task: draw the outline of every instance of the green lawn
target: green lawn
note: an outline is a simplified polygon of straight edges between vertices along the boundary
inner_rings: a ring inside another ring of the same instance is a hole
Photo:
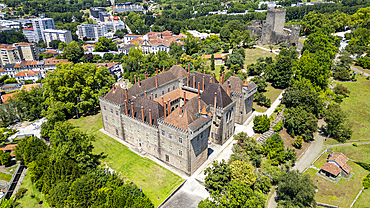
[[[246,49],[245,52],[246,55],[244,63],[244,68],[247,69],[247,65],[254,63],[257,63],[257,59],[261,57],[274,57],[277,55],[268,51],[263,50],[263,49],[256,48],[254,49]]]
[[[271,104],[276,100],[283,90],[281,89],[274,88],[271,84],[272,83],[267,82],[268,85],[265,90],[267,91],[263,93],[266,97],[267,98],[271,99]],[[257,111],[260,112],[264,112],[269,108],[265,108],[267,107],[257,105],[257,104],[255,101],[253,104],[253,108]]]
[[[327,152],[323,154],[313,165],[317,168],[321,168],[321,167],[325,162],[326,164],[326,161],[328,157],[328,155],[331,153]]]
[[[8,174],[0,172],[0,180],[4,180],[5,181],[10,182],[10,181],[12,177],[12,175],[10,174]]]
[[[37,196],[42,202],[43,200],[43,207],[47,208],[50,207],[46,201],[45,202],[44,194],[37,190],[34,185],[32,185],[29,174],[29,172],[28,171],[22,183],[21,187],[26,188],[27,190],[26,194],[20,199],[16,201],[20,203],[20,205],[16,207],[35,207],[38,205],[38,201],[34,198],[31,197],[31,194],[34,194],[36,198]]]
[[[341,84],[348,88],[351,93],[349,97],[344,99],[341,105],[342,110],[344,111],[348,118],[348,122],[354,132],[351,139],[352,140],[370,139],[370,95],[370,81],[361,76],[357,76],[358,80],[357,82],[342,82]]]
[[[370,208],[370,202],[369,204],[370,196],[370,189],[364,189],[364,191],[363,191],[358,199],[354,205],[353,208]]]
[[[150,198],[153,203],[157,206],[179,185],[183,182],[183,179],[175,174],[152,161],[144,157],[138,155],[130,150],[125,146],[113,139],[98,131],[103,127],[101,116],[100,112],[99,114],[91,116],[83,117],[79,119],[73,119],[69,121],[88,134],[92,134],[96,136],[96,140],[94,143],[94,152],[99,153],[103,152],[108,156],[102,162],[122,175],[143,189],[144,193]]]
[[[362,187],[362,178],[370,172],[365,170],[353,162],[349,161],[346,163],[351,167],[354,174],[349,181],[342,179],[337,185],[316,175],[317,170],[310,168],[305,172],[310,175],[313,181],[314,185],[316,185],[318,179],[318,191],[315,196],[315,200],[318,202],[325,203],[342,207],[349,207],[361,189]]]
[[[355,161],[367,162],[368,164],[370,161],[370,144],[364,144],[358,143],[359,146],[357,147],[350,145],[352,146],[339,146],[332,148],[330,148],[336,152],[341,152],[347,156],[349,158]]]

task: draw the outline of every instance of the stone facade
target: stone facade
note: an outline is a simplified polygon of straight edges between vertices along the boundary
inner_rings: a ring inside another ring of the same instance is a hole
[[[189,175],[193,174],[208,158],[208,141],[222,145],[233,135],[235,123],[243,123],[251,112],[253,104],[253,96],[256,91],[257,87],[253,82],[247,83],[234,76],[230,77],[225,83],[223,72],[220,83],[212,76],[197,72],[191,74],[179,66],[175,65],[167,71],[163,69],[161,73],[141,81],[137,79],[130,89],[124,89],[119,86],[115,86],[104,96],[99,98],[104,128],[109,133],[137,147],[141,152],[145,152]]]
[[[262,22],[262,25],[260,20],[253,20],[251,26],[248,26],[248,30],[250,31],[251,35],[258,35],[260,39],[259,38],[259,42],[264,45],[267,44],[275,44],[286,43],[290,46],[297,46],[300,32],[300,25],[295,25],[285,26],[285,22],[286,10],[284,9],[275,9],[271,10],[268,10],[266,20]]]

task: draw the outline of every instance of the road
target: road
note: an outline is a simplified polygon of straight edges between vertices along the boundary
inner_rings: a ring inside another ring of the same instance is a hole
[[[352,66],[350,66],[351,70],[352,70],[360,74],[363,74],[365,76],[370,77],[370,74],[362,71]]]
[[[301,158],[297,161],[295,165],[292,169],[297,170],[301,172],[306,168],[310,166],[313,161],[319,156],[323,149],[324,145],[323,143],[325,138],[323,134],[323,128],[319,128],[321,129],[317,132],[316,131],[314,139],[311,143],[307,150]],[[268,204],[268,208],[276,208],[277,204],[275,200],[276,194],[276,190],[270,199]],[[318,120],[320,121],[318,123],[319,127],[321,127],[326,123],[322,120]]]

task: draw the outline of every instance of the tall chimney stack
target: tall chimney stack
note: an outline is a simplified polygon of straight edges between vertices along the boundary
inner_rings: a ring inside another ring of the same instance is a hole
[[[142,122],[146,121],[144,119],[144,109],[142,105],[141,107],[141,112]]]
[[[198,82],[198,96],[200,96],[200,82]]]
[[[138,77],[138,81],[139,87],[141,87],[140,78],[141,77]]]
[[[230,96],[231,90],[231,84],[228,84],[227,92],[228,96]]]
[[[166,117],[166,111],[167,113],[166,106],[166,101],[164,101],[164,106],[163,104],[164,110],[164,117]]]
[[[153,100],[153,93],[151,93],[151,100]]]
[[[145,98],[147,98],[147,91],[144,91]]]
[[[210,77],[209,82],[209,83],[213,83],[213,77]]]
[[[165,72],[165,66],[163,65],[162,73],[163,72]]]
[[[158,79],[156,74],[155,76],[155,80],[156,88],[158,88]]]
[[[137,81],[136,80],[136,75],[134,75],[135,85]]]
[[[184,104],[183,105],[187,104],[186,103],[186,91],[183,91],[184,95]]]
[[[235,78],[235,72],[234,70],[233,75]]]
[[[149,78],[148,77],[147,73],[145,71],[145,79]]]
[[[127,87],[125,90],[126,102],[128,102],[128,92]]]
[[[204,69],[203,74],[205,74],[206,70],[205,71]]]
[[[132,114],[132,118],[134,118],[134,110],[133,101],[131,104],[131,109],[132,113],[130,114]]]
[[[200,114],[201,110],[201,98],[202,97],[198,96],[198,111]]]
[[[188,79],[190,79],[189,75],[190,76],[188,71],[187,76],[187,87],[189,87],[189,84],[190,80]]]
[[[156,75],[158,75],[158,68],[156,68]]]
[[[223,71],[222,74],[222,85],[225,81],[225,71]]]
[[[203,75],[203,79],[202,82],[203,80],[202,87],[202,91],[204,91],[205,85],[205,77]]]
[[[182,117],[183,115],[183,110],[181,104],[180,107],[180,113],[179,117]]]
[[[199,67],[197,71],[198,71],[198,74],[200,72]]]
[[[152,113],[150,108],[149,110],[149,120],[151,126],[152,124]]]
[[[171,112],[171,99],[168,99],[168,116]]]
[[[196,84],[195,79],[195,72],[193,75],[193,87],[195,90],[196,87],[196,85],[195,82]]]
[[[215,79],[215,72],[213,72],[213,76]]]
[[[216,109],[217,105],[216,106],[217,100],[217,92],[215,92],[214,103],[214,109]]]
[[[126,99],[125,101],[125,112],[127,117],[128,115],[128,105],[127,107],[128,104]]]

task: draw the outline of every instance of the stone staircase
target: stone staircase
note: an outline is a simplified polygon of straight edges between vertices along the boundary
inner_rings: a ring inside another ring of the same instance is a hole
[[[284,107],[280,113],[279,113],[277,117],[271,124],[269,130],[263,133],[257,140],[260,144],[263,144],[266,140],[267,138],[272,136],[275,132],[274,133],[273,128],[279,121],[283,120],[284,116],[284,112],[285,108]]]

